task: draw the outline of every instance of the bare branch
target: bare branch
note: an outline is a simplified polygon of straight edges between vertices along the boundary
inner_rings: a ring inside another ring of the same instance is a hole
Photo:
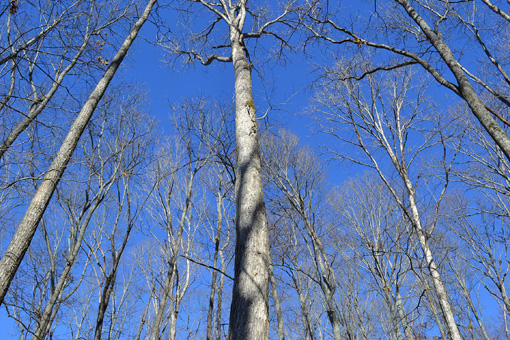
[[[232,62],[232,57],[221,56],[216,54],[209,55],[207,58],[202,57],[200,54],[192,50],[190,51],[177,50],[173,50],[173,52],[179,54],[188,56],[188,62],[190,62],[195,59],[199,60],[203,65],[210,65],[213,61],[226,62]]]

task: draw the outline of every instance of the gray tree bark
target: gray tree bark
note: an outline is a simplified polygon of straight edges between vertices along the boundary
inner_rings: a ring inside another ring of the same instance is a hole
[[[244,45],[239,31],[244,23],[245,11],[244,5],[235,20],[240,23],[232,28],[230,35],[235,79],[236,119],[236,144],[237,158],[236,181],[236,236],[235,279],[231,306],[230,319],[229,340],[259,340],[268,339],[269,335],[268,297],[269,291],[269,251],[268,226],[264,200],[262,191],[261,166],[256,116],[252,90],[251,67],[244,53]]]
[[[68,133],[52,163],[17,229],[15,234],[0,262],[0,304],[2,304],[5,296],[17,270],[30,244],[39,223],[58,183],[62,176],[84,130],[101,99],[141,28],[147,19],[153,7],[157,0],[150,0],[147,5],[142,15],[133,27],[109,66],[84,105]]]
[[[256,115],[252,89],[251,66],[246,57],[241,33],[246,15],[245,1],[241,1],[242,5],[237,16],[232,17],[233,22],[230,27],[230,37],[235,80],[236,120],[236,150],[237,161],[235,189],[236,193],[236,222],[235,277],[231,307],[229,335],[229,340],[263,340],[269,338],[269,309],[268,305],[269,291],[269,250],[268,225],[262,188],[261,171],[261,164]]]

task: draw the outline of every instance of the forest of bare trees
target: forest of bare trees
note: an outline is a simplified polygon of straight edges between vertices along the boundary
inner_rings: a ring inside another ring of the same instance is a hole
[[[150,339],[265,340],[269,339],[400,340],[510,340],[510,115],[510,1],[498,0],[261,1],[199,0],[6,0],[0,4],[0,321],[1,339]],[[156,54],[163,60],[151,68],[153,74],[141,75],[140,67]],[[159,97],[161,83],[169,94],[180,88],[193,88],[187,95]],[[180,84],[162,79],[168,73],[184,75]],[[136,79],[155,79],[144,84]]]

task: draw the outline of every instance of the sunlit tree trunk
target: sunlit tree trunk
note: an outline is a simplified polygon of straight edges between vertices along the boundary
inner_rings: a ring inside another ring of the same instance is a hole
[[[231,28],[230,34],[235,80],[236,118],[236,144],[237,158],[236,181],[236,241],[235,278],[231,308],[230,320],[229,339],[234,340],[259,340],[268,339],[269,333],[268,301],[269,287],[269,248],[267,216],[262,192],[261,165],[255,108],[252,90],[251,67],[246,58],[243,44],[239,30],[244,22],[245,10],[244,5],[236,19],[241,23]]]

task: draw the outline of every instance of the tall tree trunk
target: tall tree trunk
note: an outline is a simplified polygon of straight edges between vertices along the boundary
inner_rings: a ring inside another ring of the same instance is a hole
[[[0,306],[2,303],[17,270],[25,254],[29,247],[38,225],[58,183],[63,174],[83,132],[98,104],[101,99],[141,28],[147,19],[153,7],[157,0],[150,0],[147,5],[142,15],[134,25],[131,31],[86,102],[72,126],[37,191],[4,255],[0,261]]]
[[[269,337],[268,297],[269,293],[269,266],[268,225],[262,189],[261,166],[256,116],[252,90],[251,67],[244,53],[244,46],[240,32],[242,24],[231,27],[230,35],[235,79],[236,116],[236,148],[237,154],[236,183],[236,237],[235,260],[235,277],[230,317],[229,340],[263,340]],[[245,13],[241,13],[235,20],[244,20]],[[246,11],[242,5],[240,11]]]

